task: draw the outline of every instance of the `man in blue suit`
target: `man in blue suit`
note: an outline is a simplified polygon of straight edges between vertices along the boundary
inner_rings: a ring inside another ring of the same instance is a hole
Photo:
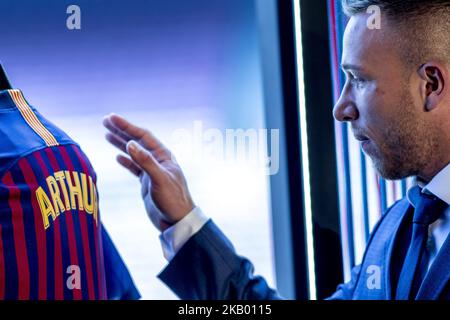
[[[351,125],[355,137],[380,174],[387,179],[399,179],[416,176],[419,184],[408,191],[408,196],[394,204],[383,216],[373,231],[361,264],[353,268],[350,282],[340,285],[330,299],[393,299],[402,300],[450,298],[450,187],[450,36],[450,1],[420,1],[344,0],[343,5],[350,19],[345,31],[342,65],[347,77],[341,96],[334,109],[334,117]],[[105,126],[109,129],[108,140],[131,157],[120,155],[117,161],[140,178],[143,196],[149,216],[160,231],[165,256],[171,262],[159,276],[181,299],[280,299],[276,291],[269,288],[264,279],[253,275],[253,266],[248,260],[237,255],[230,242],[214,223],[204,215],[191,199],[183,173],[169,151],[150,132],[137,127],[117,115],[105,118]],[[367,22],[374,17],[367,13],[372,5],[377,5],[381,12],[379,25]]]

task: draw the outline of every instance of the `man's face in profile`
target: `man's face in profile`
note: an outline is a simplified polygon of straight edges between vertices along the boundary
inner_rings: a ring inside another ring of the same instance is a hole
[[[382,18],[381,29],[368,29],[367,24],[368,14],[357,14],[351,18],[345,30],[343,48],[342,67],[346,75],[346,82],[340,97],[334,108],[334,117],[340,121],[348,121],[351,125],[355,138],[359,140],[364,151],[371,158],[376,169],[382,176],[388,179],[398,179],[417,174],[427,164],[427,156],[433,147],[431,130],[422,118],[422,106],[419,88],[419,78],[416,71],[420,66],[416,68],[410,66],[405,62],[398,39],[399,34],[395,25]]]

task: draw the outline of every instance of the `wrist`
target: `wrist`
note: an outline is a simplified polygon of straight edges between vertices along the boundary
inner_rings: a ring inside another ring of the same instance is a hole
[[[185,206],[184,207],[184,208],[178,210],[178,213],[175,213],[171,218],[169,222],[167,219],[161,219],[159,225],[159,230],[162,232],[175,225],[180,221],[182,220],[192,212],[196,207],[196,206],[191,200],[190,203]]]
[[[209,219],[207,216],[205,216],[199,207],[193,207],[195,208],[184,217],[184,218],[161,233],[160,238],[163,249],[164,255],[169,262],[173,257],[190,238],[194,235],[206,224]]]

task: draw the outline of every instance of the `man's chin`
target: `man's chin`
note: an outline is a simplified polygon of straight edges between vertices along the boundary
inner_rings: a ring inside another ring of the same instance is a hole
[[[400,180],[408,177],[412,176],[406,172],[399,166],[396,166],[388,165],[379,161],[375,161],[372,159],[374,167],[378,174],[383,178],[387,180]]]
[[[386,180],[394,181],[396,180],[400,180],[407,177],[395,173],[387,172],[379,172],[378,170],[379,175]]]

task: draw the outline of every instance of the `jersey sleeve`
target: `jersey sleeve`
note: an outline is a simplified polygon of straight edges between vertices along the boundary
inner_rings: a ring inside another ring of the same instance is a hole
[[[104,261],[105,265],[105,270],[107,293],[108,300],[135,300],[140,298],[141,296],[133,281],[133,280],[124,262],[106,230],[102,225],[102,236]]]

